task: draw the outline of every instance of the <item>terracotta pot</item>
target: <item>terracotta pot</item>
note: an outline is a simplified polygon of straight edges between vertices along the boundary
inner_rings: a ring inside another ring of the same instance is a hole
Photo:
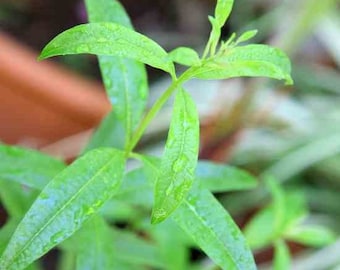
[[[89,129],[97,125],[103,117],[111,108],[101,85],[95,82],[85,79],[66,69],[48,61],[37,62],[36,58],[38,54],[21,45],[5,34],[0,32],[0,116],[0,140],[5,143],[12,144],[25,144],[32,147],[42,147],[66,137]]]

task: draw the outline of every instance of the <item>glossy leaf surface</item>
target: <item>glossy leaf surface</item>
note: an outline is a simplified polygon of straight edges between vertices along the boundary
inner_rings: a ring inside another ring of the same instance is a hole
[[[236,269],[244,269],[251,270],[257,268],[253,259],[252,254],[241,232],[228,213],[209,191],[202,189],[196,189],[191,191],[187,198],[173,214],[173,218],[177,223],[198,245],[213,261],[225,270]]]
[[[245,190],[250,189],[256,187],[257,183],[256,179],[245,171],[236,168],[228,165],[224,165],[215,163],[208,161],[199,160],[197,166],[195,175],[196,179],[199,183],[203,187],[213,192],[219,192],[237,190]]]
[[[173,114],[165,148],[158,177],[155,186],[155,200],[152,215],[152,223],[159,223],[168,217],[179,205],[185,197],[192,185],[194,178],[194,174],[197,162],[199,142],[199,125],[198,114],[194,103],[189,94],[182,89],[177,92],[175,100]]]
[[[79,159],[60,173],[45,187],[19,225],[4,253],[0,259],[0,264],[3,268],[8,270],[13,269],[17,270],[25,267],[78,230],[84,221],[93,215],[117,190],[123,176],[123,171],[125,167],[125,160],[124,153],[120,151],[112,149],[99,149],[90,152]]]
[[[0,179],[17,182],[23,185],[34,188],[41,189],[58,173],[65,168],[65,164],[58,160],[33,150],[0,144]]]
[[[167,54],[157,43],[143,35],[118,24],[104,22],[106,23],[92,23],[79,25],[65,31],[57,36],[45,46],[39,58],[43,59],[54,56],[61,55],[76,54],[91,53],[89,54],[116,56],[124,57],[138,61],[163,70],[167,72],[173,72],[173,64],[168,58]]]
[[[202,79],[224,79],[236,77],[267,77],[286,81],[286,84],[292,84],[292,80],[290,76],[291,68],[289,59],[281,50],[264,45],[252,44],[253,45],[240,46],[231,48],[217,57],[212,58],[200,68],[196,70],[195,77]]]
[[[143,64],[133,60],[121,57],[107,56],[98,56],[101,73],[108,97],[113,107],[113,111],[104,121],[94,135],[88,148],[92,149],[99,146],[111,146],[117,148],[123,148],[129,141],[132,133],[139,121],[145,109],[148,95],[148,89],[146,72]],[[90,23],[105,22],[113,22],[127,27],[133,29],[128,16],[119,2],[114,0],[110,1],[104,0],[86,0],[86,5]]]
[[[244,190],[255,188],[258,184],[256,178],[245,171],[229,165],[216,163],[206,160],[198,160],[195,172],[195,180],[198,185],[213,192]],[[123,184],[120,192],[126,189],[135,190],[145,190],[149,184],[147,180],[157,175],[161,161],[158,157],[142,155],[140,157],[143,159],[144,167],[130,172],[126,175],[127,179]],[[145,167],[151,167],[151,172],[149,172]],[[128,186],[132,186],[132,188],[128,188]]]

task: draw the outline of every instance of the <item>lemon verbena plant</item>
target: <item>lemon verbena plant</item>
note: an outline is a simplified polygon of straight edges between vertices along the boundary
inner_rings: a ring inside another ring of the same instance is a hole
[[[75,26],[58,35],[43,49],[39,58],[44,59],[52,56],[87,53],[97,55],[107,95],[112,104],[113,110],[103,121],[81,156],[68,166],[57,160],[34,151],[11,146],[1,145],[0,181],[2,201],[9,215],[9,222],[1,229],[0,270],[39,269],[38,259],[56,246],[61,252],[59,269],[204,269],[189,262],[189,247],[199,247],[217,265],[224,269],[257,269],[251,251],[242,233],[226,210],[213,196],[211,192],[249,189],[255,187],[257,181],[249,174],[236,168],[207,161],[198,161],[199,141],[199,117],[192,97],[182,86],[189,79],[225,79],[237,77],[267,77],[292,83],[290,75],[290,62],[283,52],[270,46],[257,44],[243,44],[256,34],[256,30],[246,32],[238,36],[234,34],[227,40],[221,40],[221,29],[230,15],[233,0],[218,0],[215,9],[215,15],[208,18],[213,28],[202,56],[191,48],[179,47],[168,53],[154,41],[133,29],[128,16],[117,0],[85,0],[90,23]],[[163,155],[159,157],[145,155],[134,151],[147,127],[171,96],[175,96],[171,121]],[[162,70],[171,77],[172,82],[150,109],[145,113],[148,94],[147,78],[144,64]],[[127,159],[138,159],[140,167],[131,171],[126,171]],[[123,220],[130,230],[122,230],[113,224]],[[175,69],[175,63],[188,68],[180,73]],[[20,203],[9,204],[11,198],[20,198]]]

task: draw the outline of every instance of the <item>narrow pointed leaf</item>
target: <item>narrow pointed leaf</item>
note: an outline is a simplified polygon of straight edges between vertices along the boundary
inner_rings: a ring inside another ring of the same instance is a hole
[[[179,47],[170,52],[169,55],[170,59],[174,62],[178,63],[182,65],[189,66],[200,65],[201,62],[199,57],[196,51],[190,48],[186,47]]]
[[[274,229],[275,233],[279,235],[282,234],[282,230],[283,230],[285,225],[286,219],[285,217],[288,216],[287,211],[286,204],[285,193],[282,187],[278,184],[276,179],[275,178],[267,177],[266,182],[268,188],[270,192],[272,197],[272,201],[274,212]]]
[[[173,64],[168,58],[167,54],[157,43],[143,35],[119,24],[104,22],[106,23],[94,23],[78,25],[61,33],[46,45],[38,59],[44,59],[50,57],[59,55],[78,54],[88,53],[92,54],[101,55],[117,56],[129,58],[149,65],[153,67],[158,68],[171,73],[173,72]]]
[[[290,252],[288,247],[284,240],[280,239],[274,243],[274,256],[273,269],[276,270],[290,269]]]
[[[132,29],[132,25],[129,17],[120,2],[116,0],[85,0],[86,7],[88,16],[89,22],[113,22]]]
[[[0,179],[10,181],[14,181],[26,186],[34,188],[41,189],[58,173],[65,168],[65,164],[58,160],[33,150],[0,144]]]
[[[266,45],[252,44],[253,45],[240,46],[232,48],[219,57],[214,58],[198,69],[196,71],[195,77],[202,79],[224,79],[236,77],[267,77],[286,81],[286,84],[292,84],[292,80],[290,75],[291,71],[290,61],[286,55],[280,50]]]
[[[161,169],[155,185],[155,202],[152,214],[152,223],[159,223],[168,217],[179,205],[185,197],[192,185],[194,178],[194,174],[197,162],[199,142],[199,127],[198,114],[194,103],[189,94],[182,89],[177,92],[174,106],[173,115],[165,148],[161,164]]]
[[[173,218],[176,222],[198,245],[213,261],[225,270],[238,269],[242,269],[252,270],[256,268],[252,254],[241,232],[228,213],[209,191],[202,189],[196,189],[190,193],[187,198],[173,214]]]
[[[274,241],[276,237],[275,226],[275,213],[274,208],[271,204],[270,206],[264,208],[257,212],[255,216],[250,220],[246,226],[243,231],[249,245],[253,250],[259,249],[267,246]]]
[[[221,33],[221,28],[218,23],[216,18],[212,17],[213,16],[208,16],[209,22],[211,23],[212,27],[212,29],[210,33],[209,39],[206,50],[208,50],[209,53],[210,51],[210,55],[215,55],[217,46],[220,39]],[[204,56],[206,54],[205,52]]]
[[[303,219],[307,217],[308,213],[308,208],[304,192],[300,189],[296,188],[298,189],[293,189],[288,192],[287,190],[285,193],[285,208],[290,210],[285,212],[285,214],[284,219],[285,217],[284,224],[285,228],[290,228],[295,226],[301,222],[303,221]]]
[[[114,238],[110,234],[110,230],[103,219],[98,216],[95,216],[84,225],[76,235],[77,253],[77,257],[76,270],[109,270],[114,269],[116,261],[114,256],[115,252],[114,247]]]
[[[221,28],[224,25],[230,14],[233,6],[233,0],[218,0],[217,3],[215,10],[215,17],[219,27]]]
[[[252,38],[256,35],[258,31],[256,30],[249,30],[251,31],[247,31],[242,34],[241,35],[236,41],[236,44],[247,41]]]
[[[200,160],[197,165],[196,172],[196,179],[199,183],[203,187],[213,192],[220,192],[236,190],[244,190],[251,189],[256,187],[257,183],[256,179],[245,171],[236,168],[228,165],[217,164],[209,161]]]
[[[287,238],[295,242],[301,243],[301,244],[314,247],[319,247],[330,244],[336,240],[336,235],[331,231],[327,228],[319,225],[302,225],[291,228],[285,235]]]
[[[125,153],[114,149],[98,149],[88,153],[76,161],[60,173],[45,187],[23,219],[17,228],[0,260],[0,265],[7,270],[17,270],[25,268],[32,262],[44,254],[49,250],[70,236],[79,229],[83,222],[93,215],[117,190],[123,176],[123,172],[125,165]]]
[[[229,165],[219,164],[205,160],[198,160],[197,166],[195,172],[195,180],[197,184],[213,192],[220,192],[241,190],[245,190],[255,188],[257,185],[257,179],[245,171]],[[155,176],[161,163],[161,159],[151,156],[141,155],[144,164],[144,167],[128,173],[127,176],[128,179],[124,182],[120,191],[121,192],[129,186],[130,186],[137,191],[140,189],[146,189],[148,185],[152,185],[146,180]],[[151,166],[153,169],[151,173],[145,172],[146,168]],[[143,181],[144,185],[141,185]]]
[[[252,249],[259,249],[267,246],[279,238],[284,236],[287,230],[295,226],[303,220],[307,213],[304,197],[300,191],[292,191],[284,193],[284,202],[281,202],[282,197],[274,199],[277,200],[259,211],[248,223],[243,230],[249,244]],[[283,213],[278,209],[282,203],[284,203],[286,209],[290,210]],[[282,195],[276,196],[281,197]],[[277,202],[278,199],[281,201]],[[279,223],[276,221],[279,220]]]
[[[129,141],[132,133],[139,121],[145,109],[147,101],[148,93],[147,77],[144,65],[134,60],[128,59],[122,57],[106,56],[98,56],[100,68],[107,94],[113,106],[113,110],[100,126],[94,135],[86,150],[104,146],[109,146],[122,149]],[[132,29],[132,25],[126,12],[119,2],[115,0],[85,0],[89,18],[89,22],[93,23],[102,22],[110,22],[122,25]]]

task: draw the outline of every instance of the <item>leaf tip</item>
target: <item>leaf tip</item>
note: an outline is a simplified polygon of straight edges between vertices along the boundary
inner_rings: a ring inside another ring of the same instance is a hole
[[[163,209],[157,209],[157,208],[152,211],[151,220],[151,224],[155,225],[160,223],[165,220],[168,216],[165,210]]]
[[[294,82],[291,76],[289,75],[287,75],[285,79],[285,84],[286,86],[290,86],[294,84]]]
[[[48,49],[48,43],[42,50],[40,53],[40,54],[37,58],[38,61],[41,61],[50,57],[51,56],[49,52],[48,51],[49,47]]]
[[[38,61],[41,61],[47,58],[48,57],[44,56],[43,51],[37,58]]]

